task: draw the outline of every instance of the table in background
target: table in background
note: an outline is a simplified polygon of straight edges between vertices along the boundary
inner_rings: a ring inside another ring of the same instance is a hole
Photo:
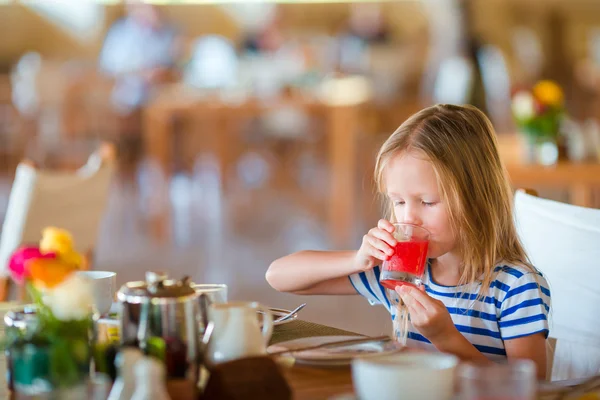
[[[328,226],[331,238],[336,245],[345,245],[351,239],[352,229],[352,216],[354,211],[357,186],[357,159],[358,133],[360,125],[362,104],[350,105],[331,105],[310,97],[300,95],[283,97],[277,101],[263,102],[250,98],[237,103],[221,101],[219,97],[201,98],[182,88],[165,88],[149,105],[144,112],[144,136],[146,156],[158,162],[166,177],[171,176],[173,164],[174,142],[174,122],[176,118],[192,118],[203,123],[210,134],[203,138],[218,161],[223,185],[224,174],[232,160],[230,148],[235,121],[243,118],[259,116],[269,111],[284,107],[295,107],[313,114],[318,114],[325,119],[325,134],[329,140],[330,192],[328,198]],[[154,230],[159,238],[166,236],[168,220],[167,209],[154,219]]]
[[[523,151],[519,135],[515,134],[498,134],[499,151],[507,169],[513,188],[524,188],[528,189],[535,188],[566,189],[569,194],[569,200],[571,204],[586,207],[594,207],[599,205],[594,202],[594,191],[600,189],[600,162],[586,162],[560,161],[556,165],[548,166],[533,164],[527,164],[523,162]]]

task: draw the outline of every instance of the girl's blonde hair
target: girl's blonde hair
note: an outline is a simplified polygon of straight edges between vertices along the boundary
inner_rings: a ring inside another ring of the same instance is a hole
[[[413,151],[421,152],[427,157],[434,167],[442,199],[447,206],[451,225],[458,240],[458,249],[462,257],[463,265],[459,284],[469,284],[481,282],[481,296],[487,290],[494,278],[494,269],[498,264],[519,265],[535,272],[517,235],[513,219],[512,192],[506,172],[497,149],[496,135],[490,121],[480,110],[472,106],[436,105],[418,112],[403,123],[383,144],[377,157],[375,178],[379,192],[385,196],[386,192],[383,176],[388,162],[398,154]]]

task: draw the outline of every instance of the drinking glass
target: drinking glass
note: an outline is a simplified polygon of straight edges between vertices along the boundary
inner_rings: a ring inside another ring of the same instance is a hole
[[[534,362],[530,360],[515,360],[502,364],[493,363],[485,364],[466,364],[459,369],[458,375],[460,395],[459,400],[531,400],[536,398],[536,366]]]
[[[420,286],[423,278],[427,256],[430,234],[425,228],[411,224],[401,223],[394,223],[395,230],[393,234],[397,242],[392,256],[387,260],[383,262],[380,278],[380,282],[384,287],[394,290],[397,286],[401,286],[406,284],[414,286]]]

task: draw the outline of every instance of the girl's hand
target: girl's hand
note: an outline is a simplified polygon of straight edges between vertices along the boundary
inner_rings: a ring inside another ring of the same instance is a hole
[[[355,262],[360,271],[367,271],[380,263],[378,262],[388,260],[394,252],[394,247],[397,242],[392,234],[396,228],[388,221],[381,218],[378,223],[377,227],[371,229],[363,238],[361,246],[356,255]]]
[[[418,331],[435,345],[454,336],[458,332],[445,305],[440,301],[432,298],[422,290],[416,288],[408,285],[396,287],[396,291],[407,306],[410,314],[410,320],[412,324]]]

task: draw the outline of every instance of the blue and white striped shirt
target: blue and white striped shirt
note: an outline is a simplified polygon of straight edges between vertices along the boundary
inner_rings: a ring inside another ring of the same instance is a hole
[[[541,273],[530,271],[522,267],[502,265],[495,268],[496,275],[485,297],[479,298],[479,284],[456,286],[445,286],[435,283],[431,278],[430,264],[428,264],[423,281],[428,295],[444,303],[458,331],[483,354],[493,360],[501,360],[507,358],[503,341],[531,335],[542,332],[547,337],[549,329],[548,318],[550,307],[550,293],[547,282]],[[379,304],[386,306],[394,321],[396,317],[399,297],[396,293],[380,285],[379,281],[380,269],[376,267],[371,270],[348,276],[357,292],[369,300],[372,305]],[[409,321],[407,346],[418,347],[434,350],[434,346],[412,326]]]

